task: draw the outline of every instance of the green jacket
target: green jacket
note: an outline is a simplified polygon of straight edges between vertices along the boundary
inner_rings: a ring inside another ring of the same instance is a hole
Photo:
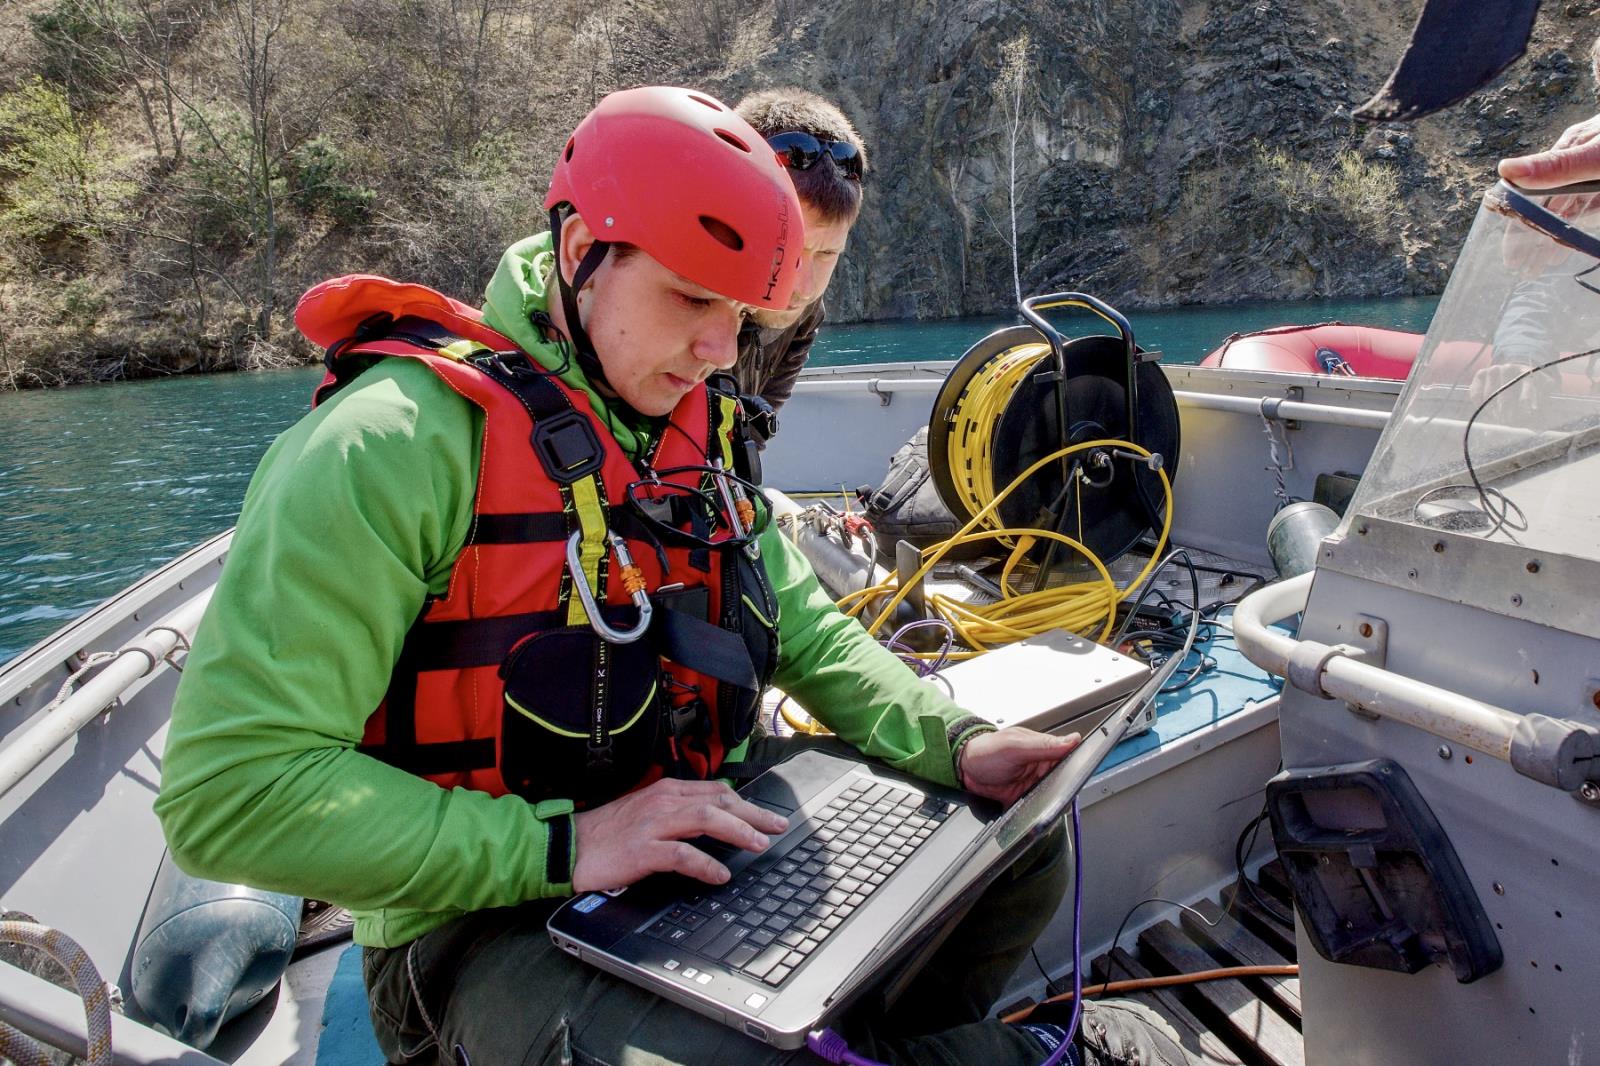
[[[175,700],[156,809],[177,862],[192,874],[331,901],[353,909],[360,944],[398,946],[464,912],[571,893],[571,885],[546,880],[548,847],[575,834],[551,834],[550,823],[571,817],[571,804],[444,788],[356,752],[366,721],[383,696],[404,638],[429,594],[442,594],[469,529],[483,416],[418,361],[396,358],[378,364],[280,436],[264,456],[247,492],[227,562],[194,643]],[[932,686],[924,684],[834,606],[799,552],[773,529],[762,540],[762,557],[780,604],[780,663],[775,682],[858,750],[931,780],[953,784],[952,749],[978,725]],[[560,365],[560,351],[539,336],[527,316],[545,307],[544,270],[550,243],[545,235],[511,247],[489,287],[486,319],[549,369]],[[607,415],[619,442],[634,450],[648,442],[650,420]],[[562,377],[605,405],[573,366]]]

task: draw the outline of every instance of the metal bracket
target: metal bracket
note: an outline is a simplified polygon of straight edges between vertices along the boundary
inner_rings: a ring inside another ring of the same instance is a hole
[[[1347,642],[1344,646],[1351,649],[1349,657],[1381,669],[1386,668],[1387,649],[1389,630],[1386,620],[1373,616],[1359,613],[1345,635]],[[1375,721],[1379,716],[1362,708],[1356,704],[1347,702],[1346,706],[1353,714]],[[1344,630],[1345,626],[1340,624],[1339,629]]]
[[[1387,622],[1379,617],[1358,613],[1348,632],[1344,633],[1346,643],[1354,647],[1352,657],[1377,668],[1386,668],[1387,649],[1389,630]]]
[[[1290,655],[1287,664],[1286,679],[1293,687],[1326,700],[1334,699],[1322,687],[1321,678],[1327,663],[1334,658],[1359,653],[1359,649],[1347,644],[1328,645],[1318,642],[1301,640]]]
[[[1600,769],[1600,730],[1584,724],[1539,714],[1527,714],[1519,720],[1512,734],[1510,749],[1510,763],[1522,775],[1562,790],[1581,794],[1584,787],[1593,785],[1590,775]]]
[[[1299,420],[1284,418],[1280,415],[1281,405],[1285,402],[1304,402],[1304,389],[1300,386],[1289,386],[1286,390],[1286,395],[1282,397],[1263,397],[1260,402],[1261,411],[1264,417],[1281,422],[1286,431],[1302,429]]]
[[[879,379],[870,379],[867,384],[870,392],[879,397],[880,401],[880,406],[885,407],[890,406],[894,392],[881,389]]]

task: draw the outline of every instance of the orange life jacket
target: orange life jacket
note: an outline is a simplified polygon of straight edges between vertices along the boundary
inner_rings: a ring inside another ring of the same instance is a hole
[[[484,325],[478,311],[423,287],[352,275],[323,283],[304,294],[295,314],[300,331],[327,351],[328,374],[314,396],[319,403],[381,356],[417,359],[484,413],[484,432],[472,524],[443,596],[430,597],[406,638],[385,698],[367,722],[362,751],[438,783],[530,799],[570,798],[581,806],[605,801],[664,775],[706,779],[749,734],[762,690],[776,665],[776,602],[760,564],[741,550],[660,536],[663,528],[706,533],[709,521],[697,504],[716,501],[705,470],[710,459],[732,464],[736,398],[697,387],[678,404],[649,456],[636,464],[622,451],[584,395],[535,365],[512,341]],[[611,564],[608,529],[623,537],[644,580],[654,612],[647,634],[632,644],[607,642],[593,628],[573,581],[586,581],[608,624],[627,629],[641,616]],[[668,492],[628,490],[656,474]],[[575,533],[580,576],[569,566],[567,544]]]

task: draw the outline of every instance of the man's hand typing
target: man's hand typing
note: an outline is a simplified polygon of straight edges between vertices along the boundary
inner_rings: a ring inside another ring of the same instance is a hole
[[[726,883],[730,875],[726,867],[688,841],[705,835],[739,848],[759,852],[769,847],[769,835],[784,832],[788,820],[739,798],[733,790],[723,783],[664,779],[603,805],[574,815],[576,856],[572,885],[575,892],[611,889],[629,885],[653,873],[672,872],[713,884]]]

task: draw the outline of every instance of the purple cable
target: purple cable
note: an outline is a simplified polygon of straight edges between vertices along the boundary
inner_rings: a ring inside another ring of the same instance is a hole
[[[888,1066],[888,1065],[852,1052],[843,1037],[830,1028],[812,1032],[807,1036],[806,1045],[812,1052],[830,1063],[843,1064],[850,1066]]]
[[[1074,1039],[1080,1023],[1083,986],[1082,973],[1081,932],[1083,878],[1080,847],[1081,827],[1077,802],[1075,798],[1070,808],[1072,849],[1074,868],[1073,1008],[1065,1038],[1040,1066],[1059,1066],[1072,1051]],[[809,1033],[806,1042],[808,1048],[827,1062],[849,1066],[888,1066],[852,1052],[842,1036],[830,1028]]]
[[[904,654],[900,657],[921,676],[925,677],[942,669],[947,662],[950,651],[954,643],[954,631],[952,626],[942,619],[922,619],[908,623],[897,630],[893,635],[883,642],[885,647],[892,651],[909,653],[911,649],[900,642],[905,635],[917,629],[935,627],[943,631],[944,639],[938,658],[932,665],[914,658],[908,661]]]
[[[1080,847],[1081,830],[1077,800],[1073,799],[1071,807],[1071,829],[1074,872],[1073,1008],[1066,1036],[1062,1043],[1041,1066],[1058,1066],[1071,1051],[1081,1018],[1083,985],[1082,972],[1081,936],[1083,867]]]

